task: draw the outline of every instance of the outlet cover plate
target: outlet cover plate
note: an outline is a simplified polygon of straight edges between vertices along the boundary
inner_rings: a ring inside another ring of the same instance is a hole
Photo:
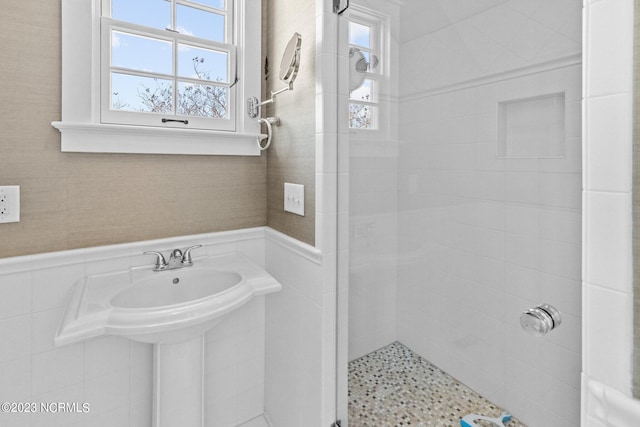
[[[304,185],[297,184],[285,183],[284,186],[284,210],[304,217]]]
[[[20,218],[20,186],[0,186],[0,223],[4,223],[19,222]]]

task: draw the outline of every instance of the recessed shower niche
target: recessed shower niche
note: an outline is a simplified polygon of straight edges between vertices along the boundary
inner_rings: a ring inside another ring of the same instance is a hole
[[[498,141],[497,156],[508,158],[555,158],[564,157],[565,127],[565,93],[553,93],[527,98],[499,102],[497,110],[498,118]]]

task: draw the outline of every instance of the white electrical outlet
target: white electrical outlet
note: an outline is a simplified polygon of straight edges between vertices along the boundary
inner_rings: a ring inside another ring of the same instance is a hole
[[[20,191],[19,186],[0,186],[0,223],[20,222]]]
[[[304,216],[304,185],[285,183],[284,186],[284,210],[298,215]]]

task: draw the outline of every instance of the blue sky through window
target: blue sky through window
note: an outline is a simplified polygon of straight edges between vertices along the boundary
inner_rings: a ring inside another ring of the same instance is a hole
[[[367,48],[371,48],[371,42],[370,40],[371,36],[371,32],[370,28],[364,25],[353,22],[349,22],[349,44],[355,45]]]
[[[111,36],[111,65],[144,72],[173,75],[173,43],[114,30]],[[177,73],[180,77],[208,79],[228,83],[228,53],[181,44],[177,48]],[[111,77],[112,89],[111,108],[135,111],[148,111],[142,104],[140,92],[163,90],[167,93],[172,93],[174,83],[170,80],[149,78],[113,72]],[[112,18],[158,29],[164,29],[171,26],[171,2],[166,0],[112,0]],[[182,5],[176,4],[176,28],[180,33],[225,43],[225,16]],[[226,5],[224,0],[192,0],[196,3],[223,10]]]
[[[171,25],[171,2],[164,0],[112,0],[112,18],[119,20],[133,23],[159,29],[164,29]]]
[[[142,71],[166,74],[172,74],[173,70],[172,51],[172,43],[170,42],[125,33],[117,31],[112,31],[112,66],[122,67]]]

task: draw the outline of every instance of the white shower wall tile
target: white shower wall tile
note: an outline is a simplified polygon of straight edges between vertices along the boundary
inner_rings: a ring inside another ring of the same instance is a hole
[[[558,417],[561,425],[571,425],[567,420],[579,416],[579,395],[576,383],[580,367],[580,293],[581,196],[580,95],[581,66],[572,66],[431,97],[415,98],[400,105],[401,112],[410,110],[437,114],[436,124],[406,126],[398,160],[399,249],[418,243],[417,255],[398,267],[397,335],[402,342],[459,379],[466,379],[489,398],[514,412],[517,417],[533,425],[548,425],[540,422]],[[562,92],[568,104],[564,158],[497,158],[496,114],[498,102]],[[522,332],[517,321],[521,312],[543,302],[556,305],[565,316],[565,323],[543,342]],[[558,389],[567,394],[565,409],[541,397],[542,377],[561,385]],[[501,348],[514,366],[528,366],[529,378],[514,382],[502,367]],[[474,357],[496,366],[485,375],[474,369]],[[569,371],[550,365],[555,355]],[[530,410],[531,401],[535,398],[535,410]],[[419,116],[406,121],[419,123]],[[359,304],[350,299],[350,307]],[[439,103],[445,107],[436,112]],[[438,141],[432,145],[423,141]],[[434,185],[438,180],[446,185]]]
[[[88,402],[91,408],[90,414],[77,414],[73,417],[37,414],[31,417],[8,417],[0,414],[0,424],[34,426],[128,426],[143,427],[151,424],[152,348],[150,344],[134,343],[118,337],[102,337],[83,343],[57,348],[53,344],[53,337],[62,313],[67,294],[75,282],[86,274],[150,264],[148,256],[139,254],[146,249],[163,249],[201,244],[205,247],[193,253],[197,255],[239,251],[260,265],[265,266],[264,228],[242,230],[78,250],[0,260],[0,293],[4,292],[6,304],[11,307],[1,312],[9,315],[0,320],[0,390],[3,401],[62,402]],[[265,299],[261,297],[235,312],[225,326],[234,340],[231,344],[233,351],[226,366],[237,373],[233,382],[223,386],[238,391],[228,400],[235,426],[264,412],[264,325]],[[214,382],[207,391],[208,396],[217,393],[221,385]],[[224,347],[217,347],[210,352],[224,352]]]
[[[586,85],[588,97],[592,97],[617,93],[630,93],[632,88],[633,56],[629,54],[633,48],[633,15],[634,5],[632,1],[609,0],[602,0],[589,5],[585,25],[588,29],[586,42],[587,48],[587,63],[585,64],[588,68]],[[602,123],[610,123],[604,119]],[[616,46],[615,50],[610,48]]]
[[[586,262],[586,271],[584,281],[622,292],[631,293],[632,273],[632,237],[629,231],[632,226],[631,221],[632,197],[630,193],[611,193],[590,191],[586,196],[586,205],[589,210],[590,214],[585,225],[588,245],[585,250]]]
[[[587,184],[588,190],[627,192],[631,191],[632,158],[628,155],[631,150],[632,114],[632,97],[629,93],[611,96],[599,97],[589,100],[589,107],[587,111],[587,129],[589,141],[587,155],[589,174]]]

